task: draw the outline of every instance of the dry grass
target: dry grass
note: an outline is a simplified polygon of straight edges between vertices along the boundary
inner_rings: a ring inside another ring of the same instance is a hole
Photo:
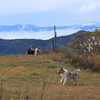
[[[77,70],[78,69],[74,69],[71,65],[67,64],[66,64],[62,61],[61,56],[56,55],[60,58],[57,61],[57,57],[55,61],[53,60],[56,58],[51,59],[50,57],[53,57],[53,53],[52,55],[49,55],[49,57],[46,55],[36,56],[26,55],[22,55],[4,56],[0,56],[0,76],[1,84],[0,93],[2,93],[2,99],[0,100],[99,100],[100,98],[100,74],[98,73],[94,73],[89,70],[83,71],[85,70],[81,70],[81,72],[79,76],[80,85],[78,87],[73,81],[69,81],[63,86],[62,87],[62,83],[58,82],[60,81],[60,76],[56,74],[56,70],[60,67],[63,67],[70,71],[72,71],[76,72]],[[45,88],[43,88],[43,84],[45,81]],[[41,94],[42,94],[42,98],[41,99]]]
[[[96,56],[95,54],[91,54],[91,58],[94,64],[94,70],[96,70],[96,71],[100,72],[100,56]]]

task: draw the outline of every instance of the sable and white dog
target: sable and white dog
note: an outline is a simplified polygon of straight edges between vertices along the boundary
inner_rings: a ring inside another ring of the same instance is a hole
[[[72,72],[68,72],[66,69],[62,68],[61,68],[56,72],[59,74],[61,74],[61,78],[62,77],[60,81],[61,83],[64,79],[63,86],[65,84],[67,80],[69,80],[73,79],[73,82],[74,80],[77,84],[78,86],[79,84],[77,75],[80,73],[80,69],[78,69],[77,73]]]
[[[35,55],[40,55],[41,53],[40,48],[38,47],[36,47],[35,51]]]

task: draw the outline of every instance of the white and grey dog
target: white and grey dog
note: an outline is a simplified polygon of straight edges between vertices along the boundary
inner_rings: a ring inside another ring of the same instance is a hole
[[[73,82],[74,80],[77,84],[78,86],[79,84],[77,75],[80,73],[80,69],[78,69],[77,73],[72,72],[68,72],[66,69],[62,68],[61,68],[56,72],[59,74],[61,74],[61,78],[62,77],[60,81],[61,83],[64,79],[63,86],[65,84],[67,80],[69,80],[73,79]]]

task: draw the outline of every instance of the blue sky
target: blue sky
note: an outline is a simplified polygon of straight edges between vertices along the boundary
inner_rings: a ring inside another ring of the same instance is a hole
[[[4,25],[19,24],[32,24],[40,26],[44,26],[61,25],[69,25],[84,24],[93,22],[97,22],[100,21],[100,13],[99,9],[100,9],[99,3],[100,5],[100,0],[0,0],[0,25]]]
[[[100,22],[100,4],[100,0],[0,0],[0,25],[10,25],[21,24],[23,25],[28,24],[32,24],[38,26],[54,26],[54,25],[58,26],[62,26],[84,24],[88,24],[98,22]],[[21,35],[20,32],[1,32],[0,34],[0,38],[10,39],[17,38],[31,38],[33,34],[35,34],[37,33],[31,32],[29,37],[29,34],[27,37],[27,32],[21,32]],[[36,36],[36,37],[33,38],[42,39],[47,39],[53,36],[53,31],[47,34],[51,34],[50,36],[45,34],[48,32],[38,32]],[[59,30],[60,33],[59,34],[58,32],[59,36],[65,35],[69,35],[73,32],[75,32],[79,30],[75,30],[75,31],[71,29],[72,30]],[[14,33],[16,34],[13,34]]]

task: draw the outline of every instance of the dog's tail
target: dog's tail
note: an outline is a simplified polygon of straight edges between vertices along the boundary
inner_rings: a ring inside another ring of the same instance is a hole
[[[79,74],[80,73],[80,69],[78,69],[77,74]]]

